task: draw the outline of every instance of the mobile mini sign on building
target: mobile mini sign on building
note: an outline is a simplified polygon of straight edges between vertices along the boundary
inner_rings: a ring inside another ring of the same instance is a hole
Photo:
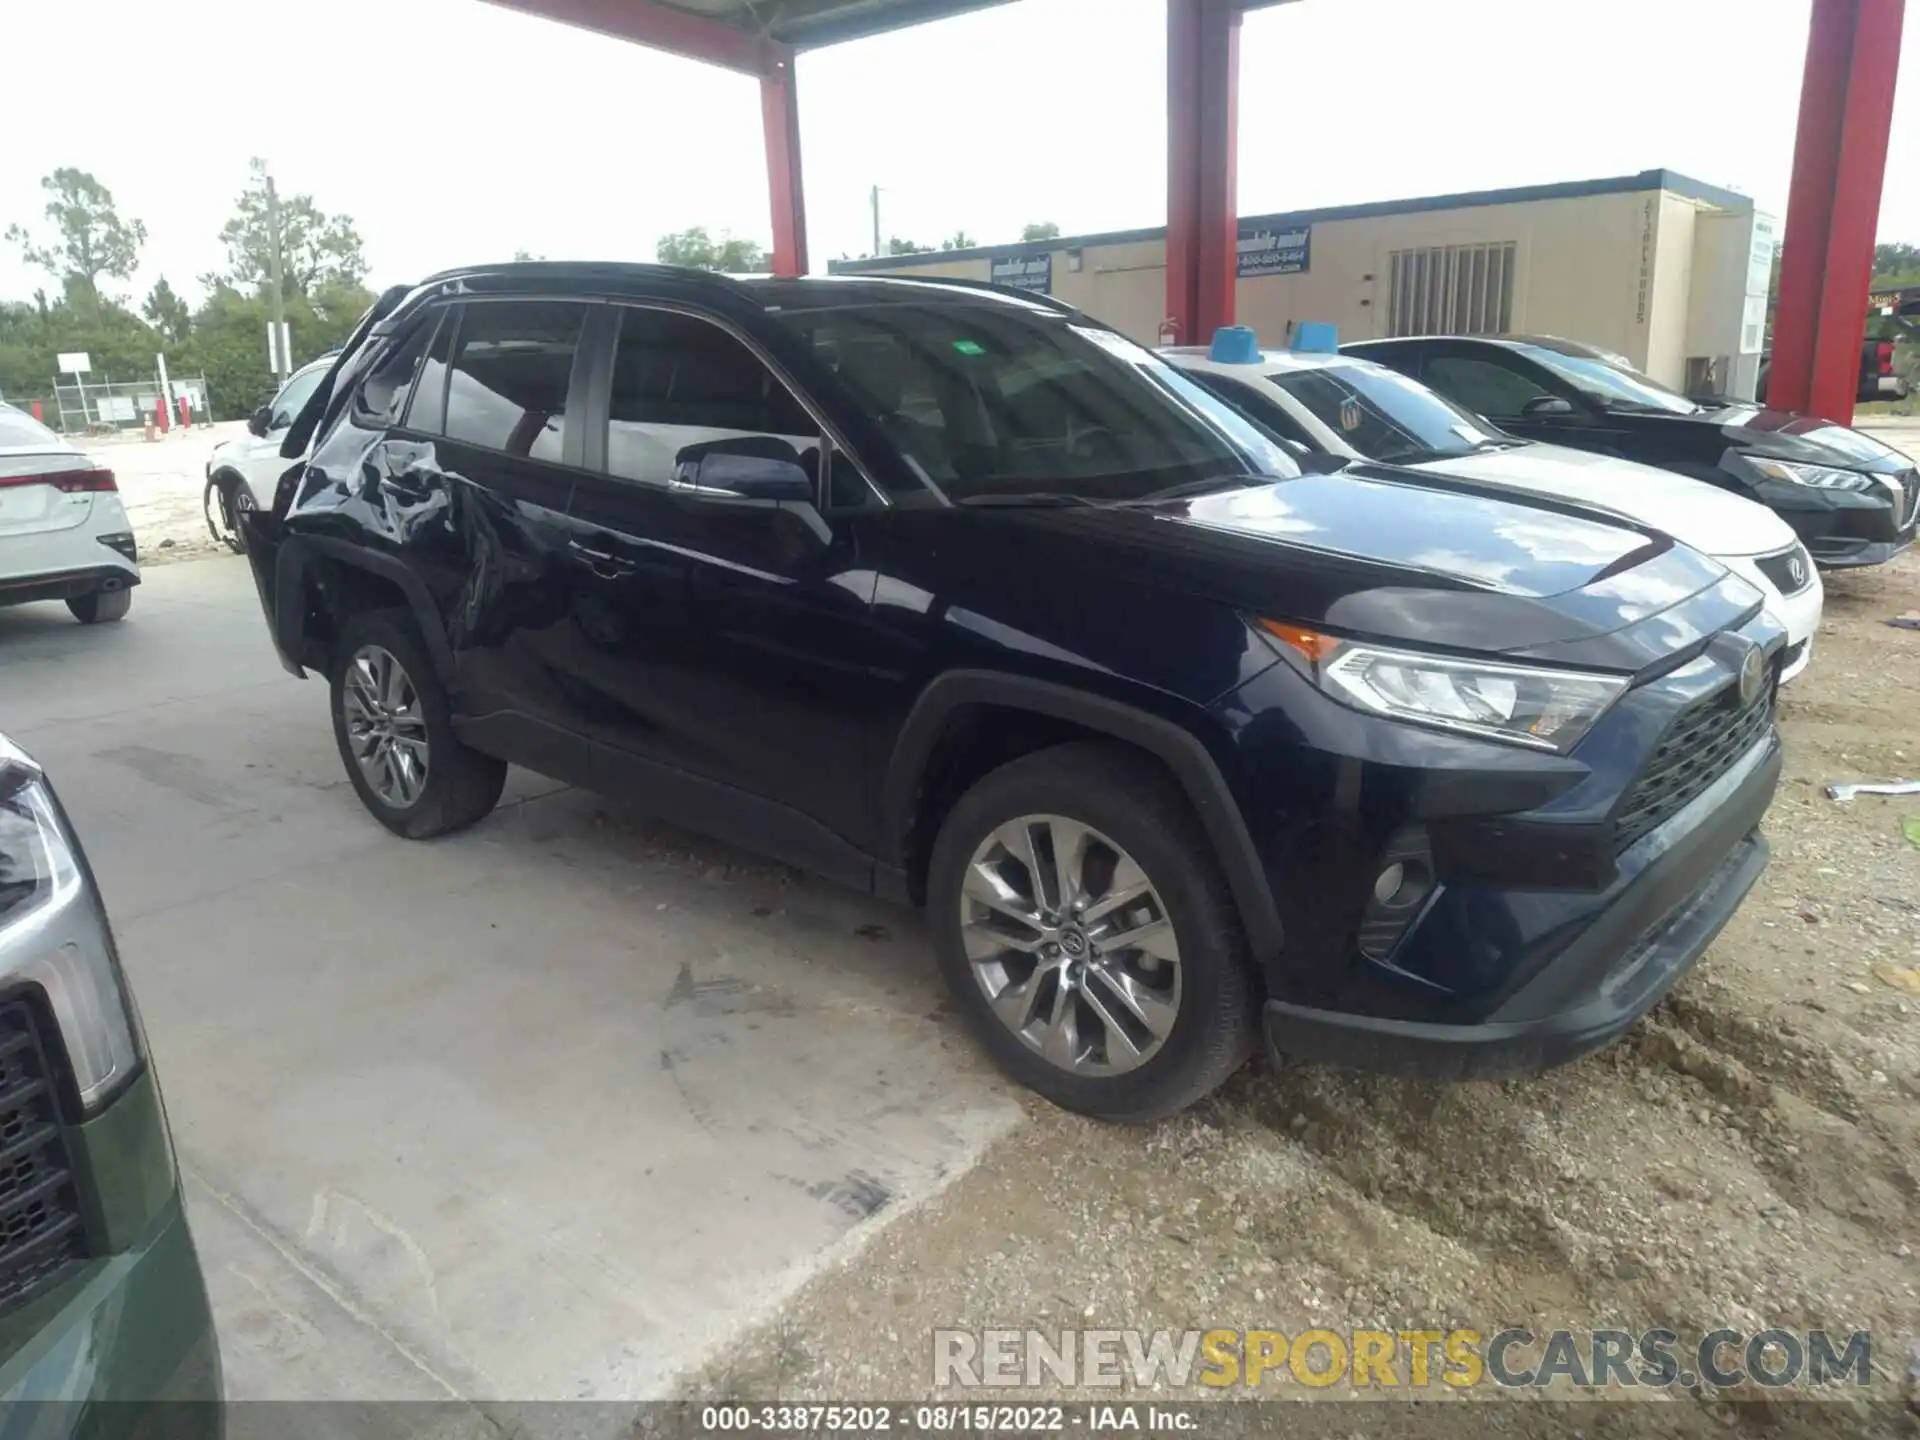
[[[993,283],[1042,294],[1050,293],[1052,288],[1052,253],[1028,256],[995,257],[991,263],[991,279]]]
[[[1312,226],[1278,228],[1264,227],[1240,233],[1237,242],[1237,273],[1239,278],[1306,273],[1310,270]]]

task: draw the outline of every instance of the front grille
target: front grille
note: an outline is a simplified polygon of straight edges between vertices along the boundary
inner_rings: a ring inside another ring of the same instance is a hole
[[[1920,515],[1920,468],[1909,470],[1899,477],[1905,499],[1905,516],[1901,523],[1903,527],[1914,520],[1916,515]]]
[[[52,1074],[38,1036],[33,1010],[21,1000],[0,1005],[0,1313],[17,1306],[85,1258],[87,1251],[83,1220],[65,1138],[59,1121]]]
[[[1771,678],[1753,703],[1741,708],[1735,684],[1689,705],[1674,718],[1649,763],[1615,818],[1615,852],[1622,852],[1692,802],[1766,734],[1773,721],[1774,687]]]
[[[1757,558],[1755,562],[1756,568],[1784,595],[1792,595],[1807,588],[1813,581],[1815,573],[1813,561],[1802,545],[1796,544],[1788,550]]]

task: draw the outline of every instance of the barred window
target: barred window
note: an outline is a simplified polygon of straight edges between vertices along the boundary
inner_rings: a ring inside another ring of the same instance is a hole
[[[1436,334],[1502,334],[1511,330],[1516,243],[1498,243],[1432,247],[1392,252],[1390,259],[1389,335],[1396,337]]]

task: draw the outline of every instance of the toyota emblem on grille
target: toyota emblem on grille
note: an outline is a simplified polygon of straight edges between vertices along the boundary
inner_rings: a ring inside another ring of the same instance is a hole
[[[1788,560],[1788,572],[1793,585],[1796,589],[1805,586],[1808,580],[1806,563],[1799,554],[1795,554]]]
[[[1738,680],[1738,696],[1743,707],[1751,705],[1758,699],[1764,682],[1765,664],[1764,653],[1758,645],[1749,647],[1741,663]]]

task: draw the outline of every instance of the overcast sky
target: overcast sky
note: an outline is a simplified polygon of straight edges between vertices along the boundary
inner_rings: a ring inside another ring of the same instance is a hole
[[[163,273],[187,295],[223,257],[216,237],[256,155],[267,157],[284,193],[305,192],[359,222],[376,286],[524,249],[551,258],[650,259],[658,236],[695,223],[770,240],[757,84],[749,79],[467,0],[330,0],[324,5],[227,0],[93,0],[36,11],[35,24],[7,46],[8,141],[0,150],[0,223],[40,220],[39,176],[61,164],[92,170],[151,232],[135,294]],[[1243,214],[1613,175],[1664,166],[1753,196],[1764,209],[1784,212],[1809,0],[1305,0],[1250,14],[1243,30],[1240,201]],[[869,247],[868,187],[880,183],[886,232],[932,245],[961,227],[984,244],[1014,239],[1025,221],[1052,219],[1070,234],[1164,222],[1164,0],[1022,0],[1002,8],[805,55],[798,65],[814,266]],[[1879,235],[1920,244],[1920,15],[1909,26]],[[23,297],[44,280],[0,244],[0,296]]]

